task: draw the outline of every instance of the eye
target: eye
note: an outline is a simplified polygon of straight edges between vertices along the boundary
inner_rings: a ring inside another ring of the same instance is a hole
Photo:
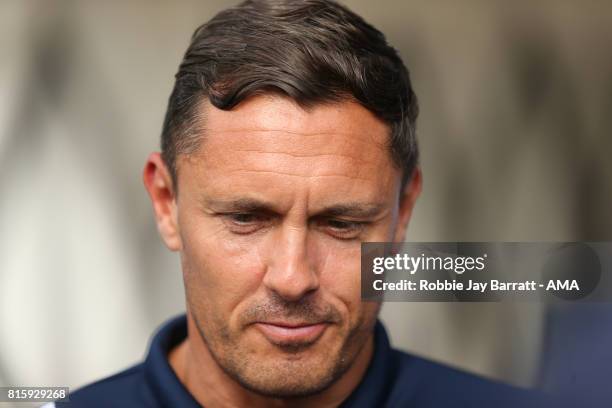
[[[238,213],[234,214],[231,214],[227,216],[234,222],[240,224],[247,224],[252,222],[256,220],[256,216],[254,214],[248,213]]]
[[[224,221],[230,231],[237,234],[250,234],[266,226],[270,220],[270,216],[263,214],[242,212],[240,213],[235,213],[223,214]]]
[[[351,221],[338,219],[326,219],[321,221],[321,226],[327,230],[330,235],[340,239],[352,239],[356,238],[360,235],[363,230],[365,226],[364,222]]]

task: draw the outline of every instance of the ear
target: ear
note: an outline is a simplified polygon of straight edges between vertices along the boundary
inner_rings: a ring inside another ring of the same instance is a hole
[[[398,222],[394,237],[394,242],[400,242],[404,240],[406,232],[412,213],[415,203],[421,192],[422,186],[422,175],[419,167],[415,167],[410,180],[408,181],[401,194],[399,211],[398,216]]]
[[[149,155],[143,171],[143,181],[152,203],[156,219],[157,227],[160,234],[167,247],[172,251],[176,251],[180,250],[182,246],[178,227],[177,209],[175,191],[169,171],[160,154],[156,152]]]

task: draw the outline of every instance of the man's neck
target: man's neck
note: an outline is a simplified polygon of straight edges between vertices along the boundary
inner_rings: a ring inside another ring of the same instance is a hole
[[[287,406],[296,407],[306,406],[329,407],[337,407],[354,391],[365,374],[373,354],[373,335],[369,338],[350,367],[339,379],[323,392],[308,397],[288,399],[274,398],[260,395],[246,389],[227,375],[223,369],[219,367],[201,338],[193,338],[198,331],[193,329],[189,324],[188,337],[171,351],[168,356],[169,363],[181,382],[198,402],[202,406],[209,408],[224,407],[283,407]]]

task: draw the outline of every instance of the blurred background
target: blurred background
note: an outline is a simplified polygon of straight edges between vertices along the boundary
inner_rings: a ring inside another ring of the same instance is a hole
[[[156,149],[173,77],[195,27],[235,1],[134,1],[2,0],[0,10],[0,385],[56,385],[79,386],[134,364],[144,356],[151,333],[166,319],[185,310],[179,258],[165,249],[157,235],[150,205],[141,182],[141,170],[148,153]],[[418,126],[425,186],[406,238],[410,241],[545,241],[612,240],[612,3],[604,1],[354,1],[343,2],[384,32],[408,65],[421,108]],[[395,346],[478,374],[523,386],[561,387],[579,380],[581,370],[590,371],[611,355],[603,343],[612,344],[612,309],[607,305],[592,305],[583,311],[545,308],[542,304],[388,303],[382,313]]]

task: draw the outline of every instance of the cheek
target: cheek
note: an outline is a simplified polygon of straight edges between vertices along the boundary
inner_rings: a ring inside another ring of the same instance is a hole
[[[197,221],[193,221],[181,228],[181,237],[183,241],[183,249],[181,256],[184,278],[191,308],[198,308],[195,312],[202,313],[216,312],[217,316],[226,321],[230,319],[230,313],[245,299],[257,290],[261,279],[262,266],[257,247],[242,239],[234,237],[228,237],[226,232],[223,228],[203,222],[198,226]]]
[[[354,242],[348,245],[341,242],[331,242],[327,241],[322,251],[325,257],[320,273],[320,284],[322,289],[340,302],[344,313],[348,314],[348,318],[352,321],[358,318],[361,300],[360,269],[360,242]]]

